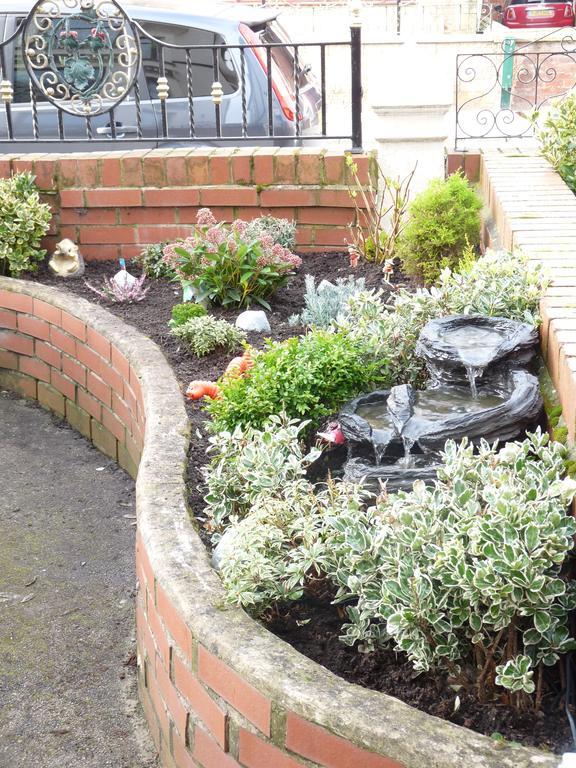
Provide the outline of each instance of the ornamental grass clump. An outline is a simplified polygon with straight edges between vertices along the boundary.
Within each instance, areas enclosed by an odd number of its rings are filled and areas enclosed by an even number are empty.
[[[266,233],[253,237],[247,235],[249,223],[238,219],[229,226],[217,222],[209,209],[201,209],[197,216],[197,222],[192,235],[184,240],[164,247],[164,258],[167,265],[176,272],[184,287],[191,287],[198,304],[208,300],[216,305],[246,307],[253,303],[270,308],[266,299],[287,282],[289,275],[301,265],[301,259]]]
[[[417,671],[435,669],[448,671],[455,685],[474,687],[481,702],[493,697],[497,686],[506,689],[509,702],[517,706],[540,705],[543,688],[543,667],[555,665],[560,655],[576,647],[568,628],[568,612],[576,606],[576,587],[564,574],[567,555],[573,550],[576,521],[566,512],[576,490],[576,481],[563,479],[565,448],[539,432],[521,442],[508,444],[500,451],[482,441],[476,453],[471,445],[447,442],[437,482],[431,488],[418,481],[410,493],[382,494],[375,506],[358,514],[328,515],[322,535],[323,553],[316,563],[338,587],[336,602],[356,603],[347,609],[349,618],[342,640],[350,645],[361,643],[365,649],[385,645],[405,652]]]
[[[399,238],[396,253],[401,259],[403,268],[407,274],[415,277],[427,285],[433,284],[446,267],[452,269],[456,268],[464,250],[468,245],[477,246],[480,241],[481,218],[482,201],[463,175],[456,173],[445,179],[434,179],[423,192],[417,195],[409,207],[409,218]]]
[[[209,315],[193,317],[181,325],[172,328],[171,333],[182,342],[192,354],[198,357],[202,357],[218,349],[232,351],[240,347],[245,338],[245,333],[223,320],[219,320]]]
[[[50,208],[47,204],[41,202],[39,192],[34,183],[34,176],[27,172],[0,180],[0,275],[19,277],[22,273],[35,271],[46,254],[45,250],[40,247],[42,237],[47,234],[52,216]]]

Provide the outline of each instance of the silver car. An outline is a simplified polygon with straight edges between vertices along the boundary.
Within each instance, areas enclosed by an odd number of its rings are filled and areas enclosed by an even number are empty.
[[[277,20],[277,11],[215,5],[209,12],[187,13],[160,2],[125,7],[128,17],[135,23],[140,47],[140,65],[134,86],[126,97],[110,111],[86,119],[57,108],[32,83],[23,56],[21,30],[33,4],[27,2],[0,0],[0,78],[13,84],[13,99],[8,109],[0,103],[0,150],[18,152],[93,150],[182,145],[190,143],[221,145],[243,142],[252,143],[295,144],[299,137],[315,130],[321,105],[321,95],[315,81]],[[81,19],[72,15],[70,36],[84,33]],[[170,98],[159,99],[158,84],[163,76]],[[215,80],[221,84],[220,104],[215,105],[214,84]]]

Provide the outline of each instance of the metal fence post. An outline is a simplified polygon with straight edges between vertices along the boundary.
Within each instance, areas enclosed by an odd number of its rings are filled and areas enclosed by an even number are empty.
[[[361,42],[361,22],[356,17],[350,26],[351,38],[351,107],[352,129],[352,151],[357,152],[362,151],[362,84],[361,61],[362,57]]]

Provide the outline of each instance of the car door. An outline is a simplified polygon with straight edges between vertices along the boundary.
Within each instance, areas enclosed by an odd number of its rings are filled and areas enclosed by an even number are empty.
[[[226,42],[221,35],[208,29],[154,21],[141,20],[140,23],[150,37],[141,35],[142,67],[147,89],[151,96],[159,127],[159,137],[181,139],[200,137],[212,139],[217,136],[216,113],[211,95],[212,85],[217,78],[222,85],[223,93],[221,108],[222,135],[239,136],[241,129],[240,77],[230,50],[219,50],[215,52],[210,48],[193,48],[187,49],[166,47],[163,43],[181,46],[204,46],[222,45]],[[162,57],[170,94],[165,103],[166,117],[165,126],[163,122],[162,106],[157,93],[157,82],[162,70]]]
[[[19,33],[5,48],[6,65],[14,87],[14,98],[11,110],[13,135],[12,151],[88,151],[125,148],[142,145],[137,134],[155,146],[158,132],[155,110],[149,98],[143,73],[139,73],[140,104],[138,111],[134,90],[118,105],[111,111],[91,118],[89,122],[84,118],[64,112],[53,105],[32,85],[24,64],[22,53],[22,37]],[[16,15],[7,15],[3,39],[8,40],[23,22],[23,18]],[[0,140],[7,140],[9,136],[6,121],[0,121]]]

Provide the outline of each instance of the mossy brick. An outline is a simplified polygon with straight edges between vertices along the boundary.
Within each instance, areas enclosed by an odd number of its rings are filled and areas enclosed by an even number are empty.
[[[19,394],[30,399],[37,399],[37,380],[24,374],[8,370],[0,370],[0,389],[5,389]]]
[[[118,453],[118,464],[134,479],[136,479],[138,472],[138,466],[128,451],[125,445],[119,442],[117,447]]]
[[[65,416],[65,399],[63,395],[50,385],[43,382],[38,382],[38,402],[44,407],[63,417]]]
[[[91,421],[91,438],[93,443],[96,448],[106,455],[115,460],[118,458],[118,444],[116,439],[112,433],[96,420],[92,418]]]
[[[66,399],[65,404],[65,411],[66,419],[70,425],[88,439],[91,439],[91,418],[89,413],[81,408],[69,399]]]

